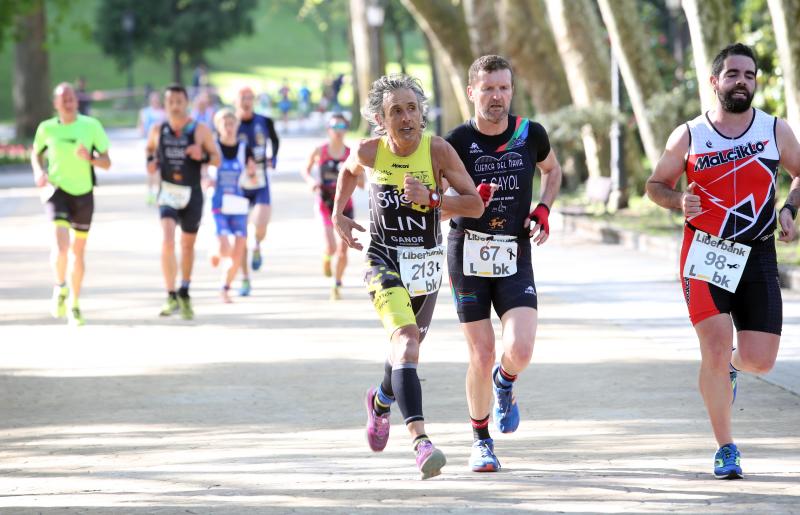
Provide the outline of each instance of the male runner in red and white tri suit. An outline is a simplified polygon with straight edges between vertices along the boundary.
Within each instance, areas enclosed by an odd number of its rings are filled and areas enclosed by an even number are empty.
[[[773,367],[778,350],[782,324],[782,303],[777,269],[774,236],[777,221],[781,224],[780,240],[788,242],[795,238],[794,219],[800,199],[800,146],[787,122],[750,107],[756,87],[757,64],[752,49],[739,43],[724,48],[714,59],[710,83],[716,94],[715,106],[712,110],[675,129],[668,140],[665,151],[647,185],[647,193],[653,201],[665,208],[682,210],[686,218],[681,259],[682,285],[691,320],[699,339],[702,358],[699,377],[699,386],[719,448],[715,457],[715,477],[729,479],[742,477],[738,451],[731,434],[731,407],[735,394],[737,370],[763,375]],[[778,168],[780,164],[793,176],[792,188],[784,205],[776,214],[775,201]],[[683,172],[687,175],[688,188],[683,192],[673,190]],[[734,326],[737,332],[737,349],[732,353]]]

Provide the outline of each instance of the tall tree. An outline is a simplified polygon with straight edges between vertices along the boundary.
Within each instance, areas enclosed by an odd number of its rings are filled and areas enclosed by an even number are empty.
[[[682,0],[682,4],[690,31],[694,61],[701,103],[704,111],[712,108],[714,100],[714,94],[709,83],[709,78],[711,74],[711,65],[713,58],[719,50],[731,43],[731,27],[733,26],[734,10],[729,0]]]
[[[620,71],[636,118],[639,133],[646,155],[652,166],[657,163],[667,135],[656,120],[651,120],[647,110],[647,101],[664,90],[655,62],[649,49],[647,29],[635,14],[637,10],[636,0],[599,0],[599,8],[608,33],[613,53],[619,64]]]
[[[135,53],[144,53],[161,58],[166,51],[172,52],[173,81],[181,83],[184,63],[199,63],[203,61],[205,52],[217,48],[232,38],[242,34],[252,34],[253,28],[249,13],[257,6],[257,0],[165,0],[157,2],[142,2],[138,0],[106,0],[100,4],[97,14],[97,27],[95,37],[104,52],[115,59],[121,66],[126,63],[131,50]],[[130,32],[123,29],[125,17],[132,17],[133,25]]]
[[[539,113],[548,113],[570,105],[571,101],[566,75],[547,18],[539,15],[545,10],[544,0],[501,0],[498,9],[498,15],[500,30],[500,38],[503,43],[502,52],[511,62],[514,67],[516,89],[524,89],[530,96],[534,106]]]
[[[409,0],[402,0],[403,4],[417,21],[424,34],[428,37],[435,52],[440,58],[443,71],[451,85],[453,94],[456,95],[456,103],[462,120],[470,118],[470,106],[466,94],[467,71],[474,58],[471,51],[463,9],[459,6],[449,1]]]
[[[472,54],[477,57],[483,55],[500,53],[500,29],[495,2],[488,0],[463,0],[464,17],[466,21]]]
[[[796,34],[790,32],[800,21],[800,0],[767,0],[774,30],[780,63],[784,79],[786,112],[788,120],[795,132],[800,134],[800,101],[798,90],[798,84],[800,84],[800,40]]]
[[[575,107],[589,109],[601,103],[608,103],[610,99],[610,72],[607,48],[602,36],[600,19],[591,0],[546,0],[548,16],[557,45],[558,52],[570,77],[567,83]],[[580,130],[590,177],[608,176],[610,151],[607,134],[596,134],[591,125],[587,124]]]
[[[362,102],[366,102],[368,92],[373,81],[385,74],[385,60],[381,24],[370,24],[368,18],[368,9],[372,3],[368,0],[350,0],[350,11],[354,58],[354,72],[355,80]]]
[[[14,104],[16,137],[21,138],[28,138],[33,136],[39,123],[50,115],[52,111],[50,88],[49,60],[46,48],[47,30],[45,4],[44,0],[34,0],[13,16],[8,18],[14,21],[17,38],[15,49],[13,98]]]

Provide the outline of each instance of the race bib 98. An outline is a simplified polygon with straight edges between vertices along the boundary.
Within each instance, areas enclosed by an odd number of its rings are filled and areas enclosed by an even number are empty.
[[[683,269],[683,276],[687,278],[701,280],[717,286],[731,292],[735,292],[744,270],[751,248],[745,245],[713,236],[701,231],[697,230],[694,235]]]

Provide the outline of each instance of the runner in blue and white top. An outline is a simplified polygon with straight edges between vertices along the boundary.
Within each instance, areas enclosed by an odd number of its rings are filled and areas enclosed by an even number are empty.
[[[223,284],[221,293],[222,299],[226,304],[231,302],[229,294],[230,286],[241,264],[247,239],[247,223],[249,203],[242,186],[257,173],[253,152],[246,142],[237,140],[237,132],[239,123],[233,111],[227,108],[219,111],[214,118],[214,124],[219,135],[217,143],[220,149],[221,162],[213,175],[214,192],[211,201],[211,205],[216,227],[216,233],[219,239],[219,252],[211,257],[212,265],[216,267],[222,263],[222,274]]]

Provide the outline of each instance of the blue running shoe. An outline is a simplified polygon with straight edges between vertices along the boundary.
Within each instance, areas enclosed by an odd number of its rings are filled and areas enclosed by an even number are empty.
[[[240,287],[239,291],[239,295],[242,296],[249,296],[251,292],[251,284],[249,279],[242,279],[241,287]]]
[[[735,402],[737,393],[737,381],[738,371],[731,365],[729,365],[729,373],[732,391],[733,395],[732,404]]]
[[[718,479],[740,479],[744,477],[740,465],[740,453],[734,443],[730,443],[719,448],[715,455],[715,459],[714,476]]]
[[[494,394],[493,419],[497,429],[503,433],[512,433],[518,428],[520,421],[520,416],[518,407],[515,399],[513,395],[512,387],[506,388],[499,388],[496,384],[493,379],[492,382]],[[492,374],[492,379],[498,373],[499,365],[496,365]]]
[[[261,267],[263,261],[262,260],[261,252],[259,248],[255,248],[252,253],[252,257],[251,266],[254,271],[258,271]]]
[[[489,439],[477,440],[473,443],[469,463],[470,468],[474,472],[494,472],[500,469],[500,463],[493,451],[493,439]]]

